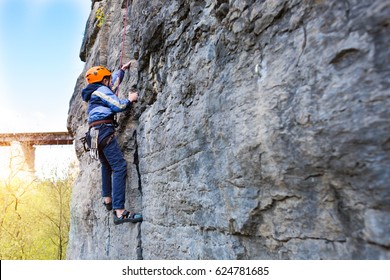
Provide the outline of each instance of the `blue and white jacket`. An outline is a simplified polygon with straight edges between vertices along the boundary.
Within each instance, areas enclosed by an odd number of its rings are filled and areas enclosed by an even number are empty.
[[[119,85],[122,81],[124,76],[124,71],[121,69],[114,72],[112,76],[113,89],[104,85],[101,83],[96,83],[90,84],[82,90],[82,97],[83,101],[88,102],[88,123],[90,123],[101,120],[114,120],[115,113],[121,112],[131,107],[131,102],[127,99],[120,99],[115,95],[116,89],[117,91]]]

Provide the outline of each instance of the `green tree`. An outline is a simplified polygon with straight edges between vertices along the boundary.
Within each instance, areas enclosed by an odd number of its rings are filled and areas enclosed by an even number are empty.
[[[73,178],[65,178],[67,179],[53,180],[47,180],[44,184],[44,189],[47,194],[45,204],[44,211],[41,211],[41,215],[46,219],[42,219],[47,224],[43,227],[47,229],[48,237],[56,249],[56,259],[60,260],[65,258],[66,254],[66,247],[68,243],[68,238],[70,227],[70,207],[71,187],[73,183]]]
[[[60,176],[56,173],[49,179],[42,181],[36,181],[8,180],[0,183],[0,200],[2,206],[0,216],[0,259],[64,259],[66,254],[66,248],[68,241],[70,212],[69,208],[71,193],[71,188],[75,179],[75,172],[71,170],[64,175]]]
[[[31,226],[31,221],[25,218],[24,209],[34,188],[34,182],[24,182],[20,180],[14,180],[4,183],[0,187],[0,198],[2,202],[2,210],[0,216],[0,237],[1,246],[0,255],[1,259],[24,259],[25,254],[28,254],[29,236],[24,233],[29,231]]]

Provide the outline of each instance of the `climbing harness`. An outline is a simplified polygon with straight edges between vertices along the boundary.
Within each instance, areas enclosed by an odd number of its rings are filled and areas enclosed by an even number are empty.
[[[98,144],[99,129],[95,128],[96,127],[91,127],[90,130],[91,144],[89,153],[90,153],[91,158],[97,160],[99,159]]]
[[[79,139],[83,145],[84,152],[89,152],[90,150],[87,143],[87,136],[85,136]]]

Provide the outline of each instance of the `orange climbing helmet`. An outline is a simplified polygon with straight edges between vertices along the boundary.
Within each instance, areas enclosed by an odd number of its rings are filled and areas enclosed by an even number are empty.
[[[102,81],[104,77],[109,76],[111,76],[111,72],[104,67],[102,66],[96,66],[91,68],[86,72],[86,76],[85,77],[87,81],[89,84]]]

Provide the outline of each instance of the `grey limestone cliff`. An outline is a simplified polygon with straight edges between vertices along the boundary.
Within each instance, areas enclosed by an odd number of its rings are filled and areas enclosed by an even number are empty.
[[[128,163],[127,208],[143,212],[144,223],[114,226],[111,214],[104,209],[100,196],[100,172],[98,162],[91,160],[78,140],[76,146],[81,172],[73,189],[70,238],[67,259],[390,259],[390,0],[195,0],[128,0],[113,0],[95,1],[88,20],[80,54],[86,69],[101,63],[111,69],[118,68],[121,53],[124,61],[135,57],[138,64],[127,72],[119,93],[123,99],[131,87],[138,87],[140,98],[131,111],[119,114],[117,135]],[[86,104],[81,101],[80,91],[86,85],[81,72],[70,102],[68,128],[77,140],[86,133]],[[103,12],[104,22],[101,26],[96,18],[97,9]],[[123,33],[125,37],[124,52],[120,51]]]

